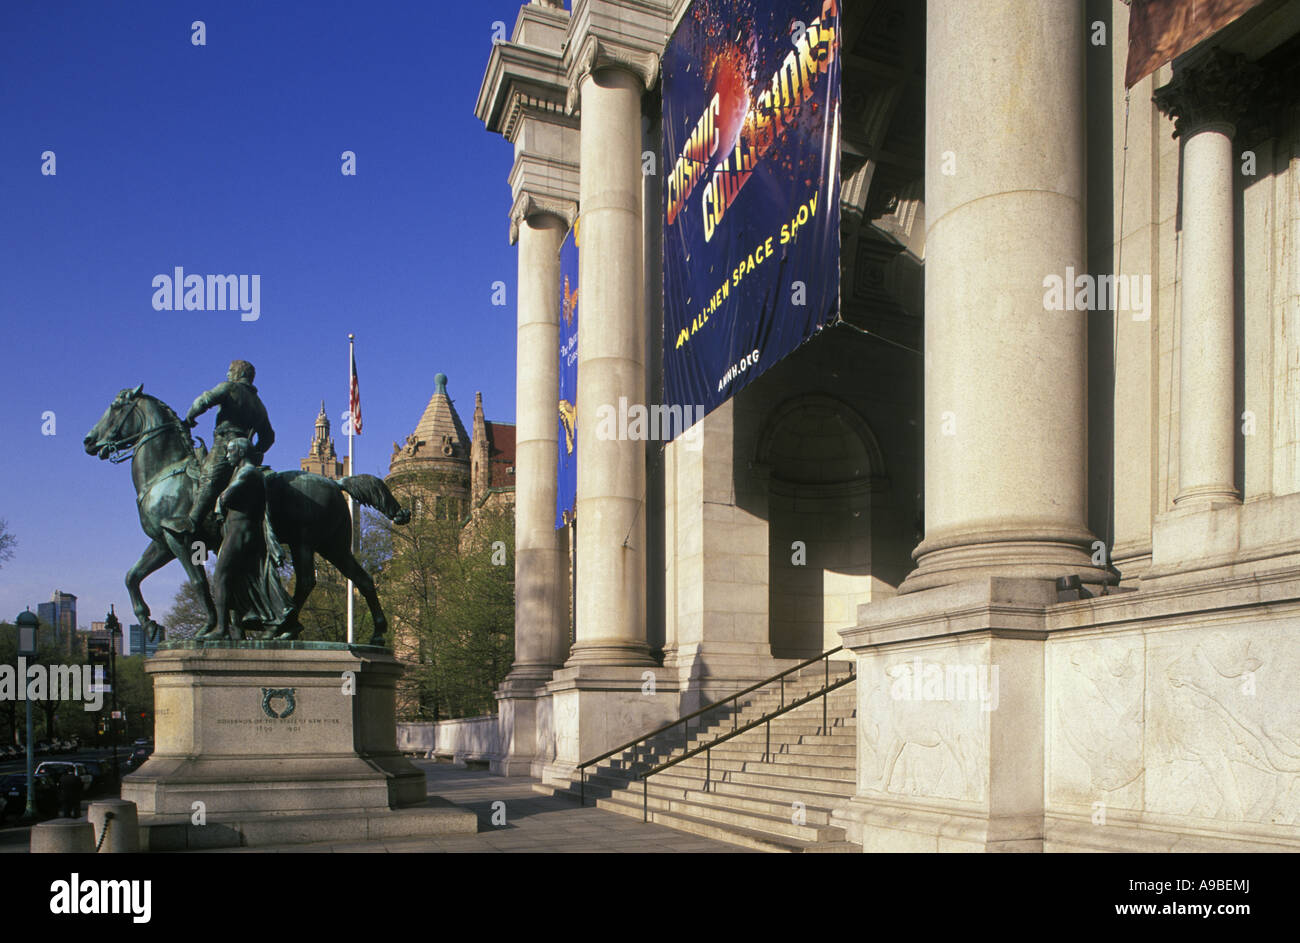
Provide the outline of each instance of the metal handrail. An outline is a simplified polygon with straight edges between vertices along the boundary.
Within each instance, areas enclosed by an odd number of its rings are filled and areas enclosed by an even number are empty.
[[[776,710],[729,732],[720,735],[707,744],[703,744],[640,775],[643,788],[643,821],[648,821],[648,778],[703,752],[706,756],[706,767],[703,791],[708,792],[711,770],[711,749],[719,744],[764,724],[767,724],[764,762],[771,762],[770,723],[772,719],[785,714],[818,698],[822,698],[823,716],[822,729],[824,733],[829,730],[827,712],[826,698],[830,692],[856,680],[856,671],[852,668],[849,675],[832,683],[828,683],[821,689],[780,707]]]
[[[784,708],[784,681],[786,676],[821,661],[826,661],[826,684],[829,684],[829,657],[843,650],[843,646],[838,646],[817,656],[810,658],[729,696],[712,703],[583,763],[576,767],[580,773],[580,803],[585,805],[585,773],[587,768],[635,747],[682,724],[686,725],[683,742],[684,748],[689,746],[689,721],[775,682],[780,681],[780,697]],[[733,733],[737,729],[735,725],[736,716],[733,712]]]

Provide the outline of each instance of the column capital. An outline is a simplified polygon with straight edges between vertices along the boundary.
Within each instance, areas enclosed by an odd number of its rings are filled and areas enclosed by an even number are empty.
[[[550,193],[521,190],[516,196],[510,214],[510,241],[512,245],[517,242],[520,228],[524,221],[531,216],[539,214],[551,214],[563,220],[567,227],[572,228],[577,217],[578,205],[576,200]]]
[[[1186,137],[1209,126],[1230,126],[1233,135],[1257,124],[1265,117],[1259,113],[1259,89],[1264,80],[1263,70],[1244,56],[1215,48],[1197,62],[1175,69],[1172,81],[1156,90],[1152,99],[1161,112],[1172,118],[1175,124],[1174,137]]]
[[[587,75],[604,68],[619,68],[636,76],[645,90],[653,87],[659,75],[660,61],[674,17],[675,0],[574,0],[570,31],[565,47],[567,90],[567,110],[571,113],[578,109],[580,84]]]
[[[660,60],[660,53],[608,40],[589,33],[584,38],[581,46],[570,62],[566,107],[569,113],[577,112],[582,79],[601,69],[616,68],[630,73],[638,79],[643,91],[653,86],[658,76]]]

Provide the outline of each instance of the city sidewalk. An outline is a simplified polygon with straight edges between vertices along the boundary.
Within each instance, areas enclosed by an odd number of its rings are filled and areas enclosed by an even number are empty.
[[[275,847],[218,849],[206,853],[313,852],[428,852],[643,853],[744,853],[751,849],[643,822],[638,819],[589,806],[582,808],[572,801],[542,795],[532,790],[534,780],[522,777],[498,777],[486,772],[418,759],[413,762],[427,773],[429,791],[477,813],[480,831],[474,835],[449,835],[444,837],[344,843],[327,842]],[[492,821],[496,802],[504,803],[505,825],[494,825]]]

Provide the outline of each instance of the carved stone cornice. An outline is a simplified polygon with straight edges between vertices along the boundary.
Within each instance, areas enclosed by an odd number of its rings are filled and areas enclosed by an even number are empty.
[[[1215,48],[1195,63],[1175,69],[1173,79],[1154,93],[1153,100],[1161,112],[1174,119],[1174,137],[1186,137],[1210,125],[1229,125],[1235,134],[1253,131],[1267,116],[1261,113],[1261,90],[1265,77],[1263,70],[1243,56]]]
[[[578,107],[581,82],[585,77],[598,70],[606,68],[616,68],[632,73],[640,82],[643,90],[653,87],[658,77],[660,65],[660,53],[607,39],[589,32],[570,60],[566,108],[569,113],[574,113]]]
[[[576,201],[549,194],[541,194],[522,190],[516,197],[510,213],[509,241],[512,246],[517,242],[520,227],[524,220],[533,215],[547,213],[560,217],[570,229],[576,220],[579,206]]]
[[[562,89],[555,88],[542,91],[535,87],[531,88],[511,86],[506,96],[499,123],[500,133],[508,140],[514,143],[522,120],[527,117],[535,117],[552,123],[574,128],[578,126],[575,118],[566,112],[566,103]]]
[[[567,87],[562,44],[569,22],[568,13],[561,8],[527,3],[521,9],[511,41],[494,43],[475,106],[475,113],[490,131],[500,133],[511,141],[519,123],[521,110],[529,108],[541,112],[550,111],[562,116]]]

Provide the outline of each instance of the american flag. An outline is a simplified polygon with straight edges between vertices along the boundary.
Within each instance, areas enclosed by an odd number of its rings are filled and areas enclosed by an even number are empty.
[[[359,387],[354,351],[351,355],[350,402],[350,415],[352,430],[355,435],[360,435],[362,431],[362,417],[360,404]]]

